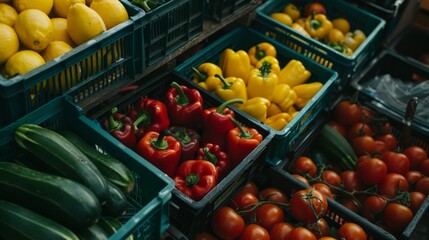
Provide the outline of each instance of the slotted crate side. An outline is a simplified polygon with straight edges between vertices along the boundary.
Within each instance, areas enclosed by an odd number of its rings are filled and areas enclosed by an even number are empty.
[[[13,160],[20,150],[14,140],[14,132],[16,128],[25,123],[30,123],[39,125],[53,130],[66,129],[73,131],[85,140],[89,144],[100,149],[105,153],[109,154],[124,163],[134,174],[136,180],[136,184],[133,192],[127,196],[129,204],[126,214],[118,218],[124,225],[108,240],[124,239],[132,234],[137,239],[159,239],[162,233],[166,231],[169,226],[169,202],[171,198],[171,192],[174,187],[174,182],[157,169],[146,162],[142,161],[134,154],[126,149],[120,144],[113,144],[107,139],[111,136],[103,131],[99,131],[97,126],[90,120],[83,115],[81,110],[64,97],[60,97],[0,130],[0,161],[9,161]]]
[[[239,10],[252,3],[252,0],[205,0],[205,5],[204,16],[210,19],[217,21],[223,21],[221,20],[235,13]]]

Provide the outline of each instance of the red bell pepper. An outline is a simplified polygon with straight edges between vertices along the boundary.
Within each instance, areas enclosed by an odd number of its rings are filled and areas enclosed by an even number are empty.
[[[118,112],[118,110],[115,106],[111,111],[110,115],[102,120],[101,119],[101,124],[105,130],[109,132],[113,136],[123,144],[131,149],[135,148],[137,142],[136,137],[134,130],[135,130],[133,122],[129,117],[122,113]]]
[[[200,93],[197,89],[189,88],[185,86],[181,86],[175,82],[172,82],[170,87],[165,96],[165,101],[168,112],[169,117],[173,125],[184,126],[190,128],[194,128],[199,125],[201,121],[201,117],[203,110],[203,99]]]
[[[196,159],[202,160],[206,160],[210,162],[215,166],[218,171],[218,175],[220,181],[222,179],[229,173],[230,169],[229,156],[223,151],[221,149],[217,144],[208,143],[203,146],[199,148],[196,155]]]
[[[172,136],[166,136],[165,132],[163,131],[160,133],[153,131],[149,131],[142,137],[138,143],[136,148],[136,152],[141,156],[150,162],[162,171],[172,178],[174,177],[179,164],[180,157],[181,153],[181,143]]]
[[[218,173],[216,167],[211,163],[205,160],[187,160],[180,165],[174,178],[176,188],[192,199],[196,201],[200,200],[210,191],[216,186],[218,178]]]
[[[181,152],[180,163],[185,162],[183,161],[187,160],[195,159],[196,154],[201,142],[201,136],[194,130],[189,128],[178,126],[172,126],[168,129],[170,133],[169,134],[177,139],[181,144]]]
[[[136,133],[137,141],[143,137],[147,133],[145,132],[154,131],[159,132],[166,129],[170,126],[170,121],[168,117],[167,109],[164,103],[155,99],[143,98],[133,105],[133,107],[128,114],[131,120],[133,120],[135,125],[137,129]]]
[[[230,161],[233,168],[236,166],[256,148],[263,139],[263,136],[255,129],[246,127],[236,120],[231,117],[231,121],[235,124],[236,127],[228,132],[227,140],[227,153],[230,157]]]
[[[221,105],[217,107],[208,108],[204,110],[202,115],[203,121],[202,120],[203,128],[202,134],[203,136],[203,144],[210,143],[219,145],[221,149],[225,149],[226,145],[226,137],[229,131],[235,127],[234,123],[230,120],[230,116],[231,117],[235,118],[235,113],[229,108],[227,106],[234,103],[243,103],[243,99],[232,99],[222,103]]]

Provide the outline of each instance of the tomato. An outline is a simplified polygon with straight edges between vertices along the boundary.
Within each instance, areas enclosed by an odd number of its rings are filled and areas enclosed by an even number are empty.
[[[285,193],[281,190],[280,189],[271,187],[272,188],[266,188],[261,191],[260,196],[261,194],[261,199],[266,200],[273,202],[280,203],[288,203],[288,198]]]
[[[426,151],[422,148],[418,146],[410,146],[403,150],[402,153],[405,154],[408,158],[410,162],[410,169],[413,170],[419,170],[421,163],[427,159],[428,159],[428,157]]]
[[[409,207],[413,213],[414,214],[416,214],[420,207],[422,205],[426,198],[426,194],[420,192],[414,191],[415,192],[410,192],[410,205]]]
[[[342,125],[336,121],[332,120],[328,121],[327,124],[333,128],[345,138],[346,138],[346,128]]]
[[[423,175],[418,171],[408,171],[405,175],[404,177],[406,178],[408,183],[409,183],[409,190],[411,191],[415,189],[415,186],[418,181],[422,178],[423,178]]]
[[[397,148],[398,144],[397,138],[392,134],[390,132],[389,134],[385,134],[377,137],[376,140],[378,140],[384,142],[389,150],[392,151],[393,151]]]
[[[343,185],[345,191],[351,192],[354,190],[363,190],[364,188],[363,184],[361,183],[359,179],[356,171],[348,170],[347,171],[343,171],[340,175]]]
[[[328,197],[332,199],[334,199],[333,193],[332,192],[328,185],[327,185],[323,183],[315,183],[310,186],[317,190],[321,193],[326,197]]]
[[[360,121],[371,126],[373,125],[375,117],[376,117],[376,113],[372,110],[365,106],[361,106],[361,117]]]
[[[240,190],[240,192],[249,192],[253,194],[254,196],[259,197],[259,190],[255,183],[252,181],[248,181]]]
[[[421,179],[420,179],[415,186],[415,191],[417,191],[423,193],[427,195],[429,194],[429,177],[425,177]]]
[[[372,222],[376,222],[381,215],[381,211],[384,206],[386,205],[387,201],[385,198],[377,196],[374,195],[369,197],[363,201],[362,206],[362,216]]]
[[[383,195],[390,196],[396,196],[398,191],[408,191],[409,187],[409,185],[407,181],[404,176],[401,175],[396,173],[388,173],[385,178],[378,186],[378,192]]]
[[[369,125],[359,122],[354,124],[348,128],[346,138],[348,141],[352,141],[354,138],[367,135],[370,136],[372,136],[372,131]]]
[[[256,223],[260,225],[268,230],[275,224],[284,221],[284,212],[282,208],[281,208],[277,205],[269,203],[265,203],[256,208],[255,213]]]
[[[218,236],[224,239],[234,239],[238,237],[242,232],[244,228],[244,221],[242,217],[230,207],[220,207],[213,213],[211,221],[212,231]]]
[[[362,240],[366,240],[367,236],[366,237],[366,232],[357,224],[348,222],[348,223],[343,224],[338,230],[338,239],[345,239]]]
[[[334,171],[330,170],[324,170],[322,173],[322,180],[329,184],[329,185],[337,187],[340,187],[341,183],[341,178],[339,174]],[[335,192],[335,190],[331,189],[332,192]]]
[[[429,159],[427,159],[421,163],[420,168],[420,172],[425,176],[429,176]]]
[[[322,14],[326,15],[326,9],[324,5],[322,3],[318,2],[314,2],[310,3],[307,3],[304,7],[303,12],[303,16],[306,17],[307,17],[313,14]]]
[[[311,158],[302,156],[297,159],[296,159],[291,167],[291,172],[294,174],[302,174],[300,175],[308,174],[313,177],[314,177],[317,171],[317,167],[316,165]]]
[[[396,152],[388,151],[389,152],[385,152],[382,156],[382,159],[385,163],[387,167],[387,172],[390,173],[396,173],[400,174],[404,176],[410,169],[410,163],[408,157],[404,154]]]
[[[351,144],[353,149],[355,153],[358,157],[364,155],[371,155],[375,153],[375,140],[370,136],[360,136],[362,137],[357,137],[352,140]]]
[[[316,224],[311,224],[307,226],[307,229],[311,231],[316,237],[317,238],[325,237],[329,236],[329,229],[330,227],[328,223],[324,218],[320,218],[317,222]]]
[[[296,227],[290,232],[287,238],[287,239],[296,240],[317,240],[316,236],[309,230],[303,227]]]
[[[361,113],[361,109],[360,105],[351,101],[347,100],[341,100],[334,108],[334,119],[339,123],[344,126],[350,126],[359,121],[360,121],[361,117],[362,117]]]
[[[312,188],[307,188],[298,191],[294,193],[290,199],[289,204],[290,211],[293,218],[298,221],[306,224],[310,224],[315,223],[317,218],[323,217],[327,213],[328,203],[326,197],[318,191]]]
[[[375,140],[374,143],[374,156],[380,156],[384,153],[388,151],[389,151],[388,147],[385,142],[383,142],[379,140]]]
[[[269,234],[270,232],[270,239],[273,240],[282,240],[287,239],[287,237],[289,234],[294,228],[294,226],[292,224],[284,222],[280,222],[275,224],[271,227]]]
[[[317,239],[319,240],[338,240],[336,238],[330,237],[323,237],[321,238]]]
[[[259,225],[255,224],[250,224],[246,226],[245,227],[239,238],[241,240],[270,240],[270,236],[268,231],[263,227]]]
[[[291,175],[300,181],[308,185],[310,185],[307,179],[301,175],[297,174],[291,174]]]
[[[384,209],[383,216],[383,221],[388,227],[390,229],[395,233],[402,233],[408,225],[412,220],[414,215],[413,214],[410,208],[407,207],[398,203],[392,202]]]
[[[360,203],[355,200],[355,199],[347,197],[348,198],[343,198],[339,200],[339,203],[351,211],[357,213],[359,213],[361,208],[360,205]]]
[[[387,167],[385,163],[381,160],[377,158],[368,158],[359,162],[356,167],[356,172],[360,182],[365,185],[368,186],[372,186],[381,182],[382,182],[387,174]]]
[[[218,238],[212,234],[208,232],[203,232],[201,233],[197,233],[195,236],[195,240],[217,240]]]
[[[250,219],[252,215],[252,211],[249,210],[255,205],[255,204],[259,202],[258,198],[251,193],[249,192],[239,192],[234,195],[230,200],[230,202],[229,206],[238,212],[243,211],[245,211],[241,215],[246,219],[244,220]]]

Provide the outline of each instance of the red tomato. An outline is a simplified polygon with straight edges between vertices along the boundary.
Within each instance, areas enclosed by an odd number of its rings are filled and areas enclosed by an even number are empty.
[[[364,188],[363,184],[361,183],[359,179],[356,171],[348,170],[347,171],[343,171],[340,175],[341,179],[343,184],[344,190],[351,192],[355,190],[363,190]]]
[[[287,237],[289,234],[294,228],[294,226],[292,224],[284,222],[279,222],[272,226],[270,230],[270,239],[273,240],[282,240],[287,239]]]
[[[308,174],[313,177],[314,177],[317,171],[317,167],[316,165],[311,158],[302,156],[295,160],[295,161],[291,167],[291,172],[294,174],[299,174],[301,175]]]
[[[255,204],[259,202],[258,198],[251,193],[249,192],[240,192],[236,194],[231,198],[229,206],[235,210],[239,212],[240,211],[247,211],[242,215],[246,220],[251,218],[252,214],[252,210],[251,212],[250,210]]]
[[[370,136],[372,136],[372,131],[369,125],[366,124],[361,122],[359,122],[354,124],[348,128],[346,138],[348,141],[352,141],[354,138],[367,135]]]
[[[287,240],[317,240],[316,236],[309,230],[303,227],[296,227],[290,232],[287,238]]]
[[[404,177],[406,178],[408,183],[409,183],[409,190],[412,191],[415,189],[415,186],[418,181],[422,178],[423,178],[423,175],[418,171],[408,171],[405,175]]]
[[[319,240],[338,240],[336,238],[330,237],[323,237],[321,238],[317,239]]]
[[[291,174],[292,176],[304,183],[308,185],[310,185],[307,179],[304,177],[298,174]]]
[[[408,158],[410,162],[410,169],[413,170],[419,170],[421,163],[427,159],[428,159],[428,157],[426,151],[422,148],[418,146],[410,146],[403,150],[402,153],[405,154]]]
[[[234,239],[238,237],[242,232],[244,228],[244,221],[242,217],[230,207],[220,207],[212,214],[211,224],[213,232],[218,236],[224,239]]]
[[[358,157],[364,155],[371,155],[375,153],[375,143],[374,139],[370,136],[360,136],[362,137],[357,137],[352,140],[351,144],[353,149],[355,153]]]
[[[381,160],[377,158],[368,158],[359,162],[356,167],[357,176],[358,176],[360,182],[367,186],[372,186],[376,184],[378,184],[383,181],[387,174],[387,167],[385,163]]]
[[[366,237],[366,232],[357,224],[348,222],[348,223],[343,224],[338,230],[338,238],[341,239],[345,239],[362,240],[366,240],[367,236]]]
[[[398,191],[408,191],[409,187],[409,185],[407,181],[404,176],[401,175],[396,173],[388,173],[385,178],[378,186],[378,192],[383,195],[388,196],[396,196]]]
[[[329,229],[330,227],[328,223],[324,218],[320,218],[317,222],[317,224],[311,224],[307,226],[307,229],[311,231],[318,239],[322,237],[326,237],[329,236]]]
[[[337,122],[333,120],[331,120],[326,123],[333,128],[345,138],[346,138],[346,128],[344,126]]]
[[[402,233],[411,221],[412,220],[414,215],[413,214],[410,208],[407,207],[398,203],[392,202],[384,209],[383,216],[383,220],[386,225],[390,229],[395,233]]]
[[[332,192],[328,185],[327,185],[323,183],[315,183],[310,186],[317,190],[321,193],[326,197],[328,197],[332,199],[334,199],[333,193]]]
[[[379,140],[375,140],[374,143],[374,156],[380,156],[384,153],[388,151],[389,151],[388,146],[383,142]]]
[[[315,223],[317,218],[323,217],[327,213],[328,203],[326,197],[318,191],[312,188],[303,189],[298,191],[293,194],[289,202],[290,211],[293,218],[298,221],[306,224],[310,224]]]
[[[337,187],[339,187],[341,183],[341,178],[339,174],[334,171],[330,170],[324,170],[322,173],[322,180],[329,184],[330,185]]]
[[[381,211],[387,202],[385,198],[377,196],[371,196],[364,200],[364,201],[362,205],[362,216],[372,222],[376,222],[381,215]]]
[[[421,163],[420,168],[420,172],[425,176],[429,176],[429,159],[427,159]]]
[[[280,203],[288,203],[288,198],[286,194],[281,190],[277,188],[269,187],[271,188],[266,188],[261,191],[260,196],[261,194],[261,199],[266,200],[273,202]]]
[[[197,233],[195,236],[195,240],[216,240],[219,239],[210,233],[208,232],[203,232],[201,233]]]
[[[259,198],[259,190],[255,183],[253,181],[249,181],[241,188],[240,192],[249,192],[253,194],[255,196]]]
[[[339,203],[348,209],[353,212],[358,213],[360,212],[360,207],[361,209],[359,202],[352,198],[343,198],[339,200]]]
[[[389,134],[385,134],[378,137],[375,139],[384,142],[389,150],[392,151],[393,151],[397,148],[398,144],[397,138],[392,134],[390,132]]]
[[[318,2],[314,2],[310,3],[307,3],[304,7],[303,12],[303,16],[306,17],[307,17],[313,14],[322,14],[326,15],[326,9],[324,5],[322,3]]]
[[[255,211],[256,223],[268,230],[275,224],[284,221],[284,213],[283,209],[276,205],[274,204],[267,203],[260,205]]]
[[[396,173],[400,174],[404,176],[410,169],[410,163],[408,158],[405,154],[390,151],[386,152],[382,155],[382,159],[386,164],[388,173]]]
[[[416,192],[410,192],[410,207],[409,207],[413,213],[414,214],[416,214],[422,204],[425,200],[426,198],[426,194],[420,192],[414,191]]]
[[[342,100],[335,106],[334,111],[334,119],[339,123],[344,126],[350,126],[359,121],[360,121],[361,117],[362,117],[361,112],[361,108],[359,104],[346,100]]]
[[[263,227],[256,224],[250,224],[246,226],[245,227],[239,238],[241,240],[270,240],[270,236],[268,231]]]
[[[428,195],[429,193],[429,177],[425,177],[421,179],[420,179],[415,186],[415,191],[417,191],[426,194],[424,195]]]

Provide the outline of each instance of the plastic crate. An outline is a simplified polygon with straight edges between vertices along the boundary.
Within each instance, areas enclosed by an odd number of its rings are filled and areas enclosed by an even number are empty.
[[[0,74],[0,127],[3,127],[61,95],[68,94],[74,96],[76,102],[91,96],[102,89],[106,89],[115,84],[134,77],[142,68],[135,68],[144,61],[143,50],[137,47],[134,42],[134,38],[143,34],[141,29],[135,27],[135,23],[143,19],[144,13],[124,0],[121,0],[127,11],[130,19],[101,34],[95,38],[74,48],[69,52],[23,75],[19,75],[7,80]],[[62,91],[55,91],[56,87]]]
[[[203,27],[203,0],[170,0],[165,3],[146,13],[142,20],[143,37],[136,42],[140,47],[144,48],[145,56],[145,64],[142,68],[155,64],[188,42],[195,37],[202,33]]]
[[[280,12],[289,3],[293,3],[297,6],[301,7],[308,3],[313,2],[310,0],[298,1],[269,0],[256,9],[256,17],[253,26],[257,30],[267,36],[310,58],[319,63],[338,72],[339,81],[337,87],[339,91],[347,85],[351,77],[365,67],[366,63],[375,53],[381,43],[382,31],[385,25],[385,21],[378,17],[341,0],[319,0],[326,8],[328,19],[333,19],[341,17],[345,18],[350,22],[351,30],[360,29],[366,34],[366,39],[356,50],[351,56],[347,56],[337,51],[323,43],[315,39],[303,35],[297,32],[290,27],[280,23],[269,16],[273,13]]]
[[[286,154],[295,143],[296,139],[302,131],[310,125],[317,117],[318,113],[326,107],[330,106],[332,98],[332,89],[337,78],[337,73],[321,65],[302,55],[295,52],[273,40],[249,28],[237,28],[211,44],[175,68],[175,71],[185,76],[190,83],[193,75],[192,67],[196,67],[205,62],[217,63],[223,51],[227,48],[231,48],[236,51],[241,50],[247,51],[252,46],[265,41],[275,45],[277,52],[277,58],[282,66],[286,65],[290,60],[295,59],[301,61],[307,70],[313,73],[307,82],[320,82],[325,85],[288,125],[283,129],[279,131],[272,129],[276,134],[272,142],[269,147],[269,151],[266,162],[272,165],[276,165],[283,161]],[[255,119],[253,117],[243,112],[249,118]],[[207,91],[199,87],[203,91],[215,96]]]
[[[263,167],[268,145],[274,136],[274,133],[267,127],[259,123],[236,111],[236,119],[244,125],[258,130],[264,138],[262,142],[213,189],[200,201],[195,201],[190,198],[177,189],[173,189],[173,195],[170,207],[170,220],[173,226],[188,236],[193,236],[194,233],[200,229],[207,220],[207,216],[223,202],[228,194],[242,184],[262,167]],[[181,85],[193,88],[197,88],[196,84],[185,80],[174,72],[171,72],[158,75],[146,81],[144,85],[140,88],[121,98],[117,99],[110,104],[91,111],[91,118],[95,119],[99,119],[108,114],[111,108],[115,106],[120,110],[124,110],[133,103],[145,96],[156,99],[163,100],[165,94],[170,87],[170,83],[174,81]],[[200,91],[204,101],[204,108],[220,106],[221,102],[205,92]],[[114,137],[110,137],[111,141],[118,142]],[[100,127],[100,131],[103,131]]]
[[[253,1],[251,0],[206,0],[205,3],[204,16],[208,18],[213,20],[220,21],[226,17],[232,15],[239,10],[244,7],[248,5]]]
[[[409,58],[404,58],[394,53],[387,50],[384,50],[373,60],[366,69],[356,76],[352,83],[353,88],[359,91],[361,95],[365,96],[369,99],[373,100],[374,107],[378,108],[378,111],[386,114],[397,121],[404,121],[406,101],[402,105],[397,98],[380,95],[380,93],[367,87],[367,83],[374,78],[389,74],[391,78],[403,80],[411,85],[419,83],[411,79],[416,76],[425,79],[429,79],[429,68],[421,64],[416,64],[415,61],[410,61]],[[417,106],[417,110],[413,122],[413,128],[429,136],[429,124],[425,115],[419,115],[419,109],[424,109],[426,106],[422,103]],[[417,97],[428,99],[428,95],[427,92],[422,92],[422,95]]]
[[[129,205],[126,214],[118,218],[124,225],[108,240],[124,239],[133,234],[136,239],[160,239],[161,234],[169,228],[169,203],[172,196],[171,192],[174,187],[174,182],[155,167],[142,160],[134,153],[126,149],[120,144],[115,144],[107,139],[111,136],[104,131],[102,131],[90,120],[84,116],[82,110],[77,107],[64,97],[60,97],[0,130],[0,161],[10,161],[18,154],[19,148],[14,139],[14,132],[16,128],[22,124],[27,123],[37,124],[50,129],[67,129],[73,131],[94,147],[97,147],[105,153],[109,154],[118,159],[128,167],[134,173],[136,181],[135,189],[127,197],[129,201]]]

